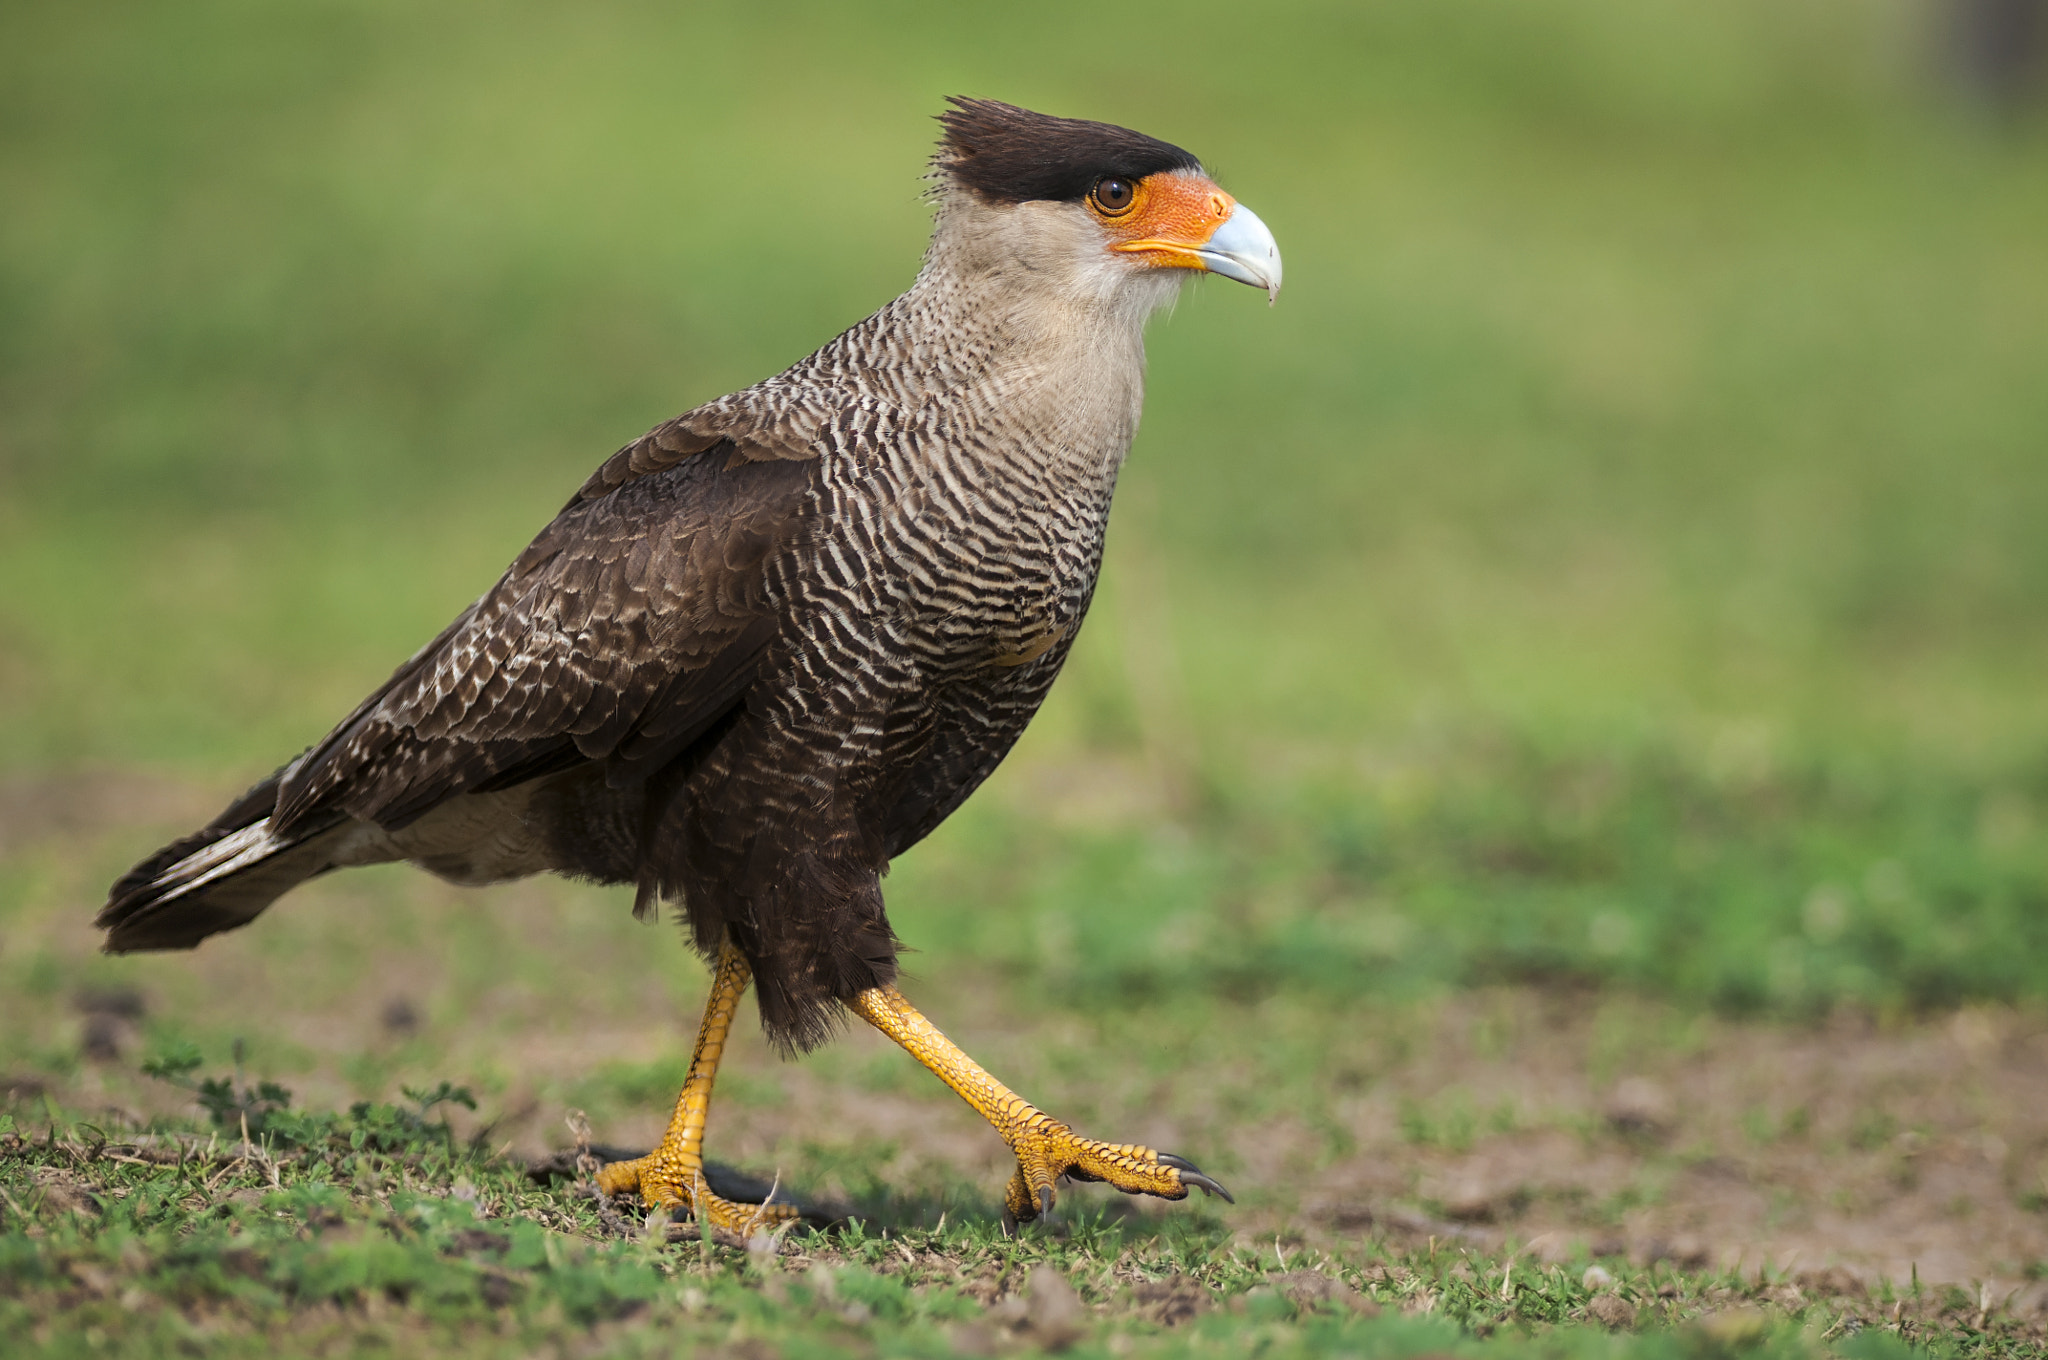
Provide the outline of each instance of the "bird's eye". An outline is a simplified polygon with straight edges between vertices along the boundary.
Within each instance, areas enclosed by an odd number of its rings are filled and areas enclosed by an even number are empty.
[[[1092,205],[1105,216],[1116,216],[1128,211],[1135,200],[1135,188],[1132,181],[1117,177],[1105,177],[1097,182],[1091,193]]]

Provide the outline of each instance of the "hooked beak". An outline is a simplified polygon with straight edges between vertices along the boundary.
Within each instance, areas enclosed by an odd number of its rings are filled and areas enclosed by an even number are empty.
[[[1267,290],[1270,302],[1276,298],[1283,278],[1280,253],[1271,232],[1253,211],[1241,204],[1203,177],[1168,177],[1164,201],[1137,226],[1145,234],[1112,244],[1113,251],[1139,254],[1155,266],[1201,270]]]
[[[1282,283],[1282,261],[1275,239],[1261,219],[1242,203],[1237,203],[1229,217],[1203,245],[1193,252],[1205,271],[1267,290],[1270,302],[1276,299]]]

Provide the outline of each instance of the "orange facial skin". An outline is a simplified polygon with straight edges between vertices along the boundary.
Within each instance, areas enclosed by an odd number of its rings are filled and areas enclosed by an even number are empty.
[[[1142,255],[1144,265],[1202,270],[1205,266],[1196,252],[1207,244],[1237,206],[1234,198],[1205,177],[1187,172],[1166,172],[1133,182],[1134,199],[1122,213],[1108,214],[1090,196],[1088,209],[1114,238],[1110,250]]]

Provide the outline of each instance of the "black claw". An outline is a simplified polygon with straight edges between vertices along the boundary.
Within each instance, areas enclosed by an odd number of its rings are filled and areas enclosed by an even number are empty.
[[[1200,1188],[1206,1193],[1217,1196],[1234,1205],[1234,1197],[1219,1183],[1202,1172],[1193,1163],[1176,1155],[1161,1153],[1156,1156],[1159,1164],[1171,1167],[1180,1172],[1179,1180],[1184,1184]]]
[[[1015,1215],[1006,1206],[1001,1217],[1002,1229],[1005,1237],[1014,1237],[1018,1231],[1019,1223]]]
[[[1041,1215],[1049,1215],[1052,1211],[1055,1197],[1052,1189],[1049,1185],[1040,1187],[1039,1194],[1040,1211]]]

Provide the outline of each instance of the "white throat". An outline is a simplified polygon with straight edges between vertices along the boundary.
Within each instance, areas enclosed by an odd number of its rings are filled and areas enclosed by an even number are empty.
[[[960,189],[945,192],[925,264],[912,288],[890,309],[936,352],[916,356],[933,364],[930,376],[973,410],[997,417],[1005,427],[1039,432],[1048,457],[1075,461],[1113,476],[1135,433],[1142,406],[1145,366],[1142,329],[1150,315],[1175,301],[1184,275],[1181,270],[1136,268],[1112,252],[1085,210],[1074,204],[1040,201],[993,208]]]

